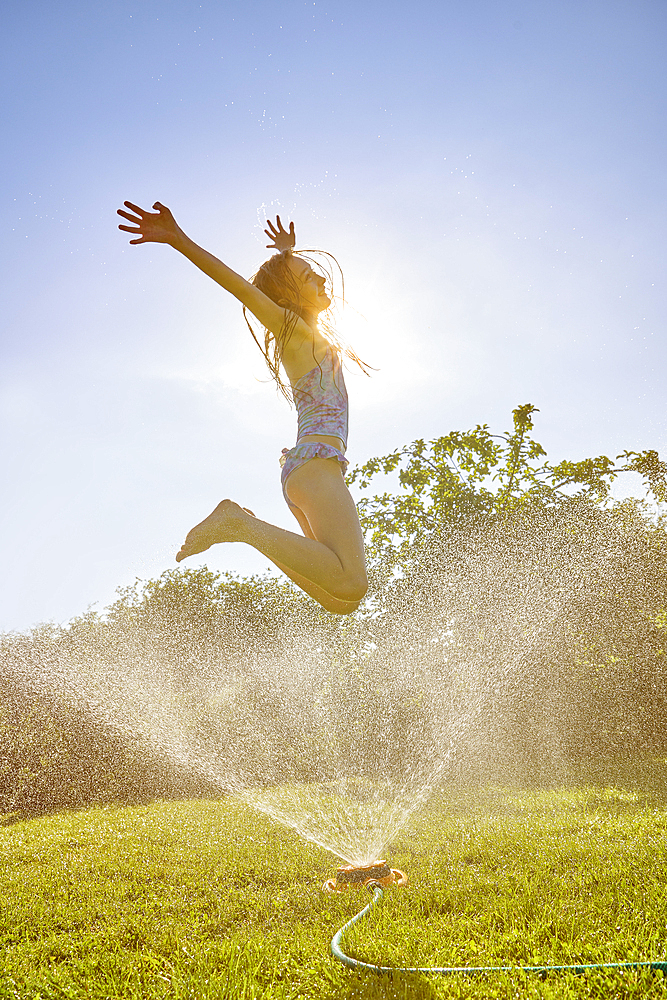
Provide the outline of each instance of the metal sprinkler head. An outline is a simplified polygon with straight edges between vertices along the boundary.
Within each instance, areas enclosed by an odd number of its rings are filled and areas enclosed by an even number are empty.
[[[383,887],[391,885],[404,886],[408,885],[408,878],[401,870],[389,868],[385,860],[376,860],[364,865],[350,865],[339,867],[335,878],[328,879],[322,887],[326,893],[345,892],[348,888],[364,886],[373,883]]]

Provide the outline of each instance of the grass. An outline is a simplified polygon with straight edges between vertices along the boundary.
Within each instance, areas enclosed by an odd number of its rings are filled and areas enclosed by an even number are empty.
[[[283,1000],[486,998],[667,997],[667,982],[659,972],[526,975],[519,972],[474,978],[395,975],[392,981],[350,973],[327,955],[332,934],[370,899],[364,890],[333,897],[322,894],[320,883],[335,871],[336,860],[230,798],[219,802],[163,802],[132,808],[97,808],[0,826],[0,933],[5,947],[0,956],[0,1000],[38,998],[221,998]],[[410,873],[410,888],[386,891],[384,905],[346,937],[346,951],[366,961],[397,965],[563,964],[664,958],[667,953],[667,814],[663,806],[633,790],[588,787],[558,791],[524,792],[496,790],[444,795],[410,824],[388,853],[392,864]]]

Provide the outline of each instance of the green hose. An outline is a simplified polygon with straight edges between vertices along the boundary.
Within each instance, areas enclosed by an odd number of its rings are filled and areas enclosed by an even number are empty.
[[[371,882],[367,885],[373,896],[371,902],[344,925],[333,937],[330,947],[332,955],[349,968],[373,972],[379,975],[389,975],[396,973],[465,974],[469,975],[493,972],[514,972],[519,971],[541,973],[556,971],[564,971],[580,974],[596,969],[605,969],[612,970],[645,968],[667,972],[667,961],[644,961],[613,963],[601,963],[581,965],[537,966],[443,967],[387,967],[366,963],[349,957],[342,951],[341,942],[347,931],[371,911],[374,906],[383,900],[383,891],[380,886]]]

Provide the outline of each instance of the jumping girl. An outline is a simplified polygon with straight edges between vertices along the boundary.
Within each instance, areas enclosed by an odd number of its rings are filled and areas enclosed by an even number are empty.
[[[298,415],[298,436],[295,448],[283,450],[282,487],[286,502],[299,523],[303,536],[265,522],[227,498],[189,532],[176,558],[178,562],[219,542],[244,541],[265,555],[297,585],[330,612],[347,615],[357,609],[368,588],[362,532],[356,509],[343,477],[347,464],[348,403],[342,368],[340,346],[320,328],[319,317],[331,304],[324,277],[312,268],[309,261],[292,253],[295,243],[294,223],[286,232],[279,219],[265,231],[277,253],[264,263],[250,283],[195,243],[180,229],[169,209],[157,202],[150,213],[127,201],[118,214],[132,224],[118,227],[136,236],[130,244],[153,242],[169,244],[235,297],[255,316],[266,332],[262,352],[272,375],[284,394],[294,401]],[[289,382],[289,388],[282,382],[281,367]]]

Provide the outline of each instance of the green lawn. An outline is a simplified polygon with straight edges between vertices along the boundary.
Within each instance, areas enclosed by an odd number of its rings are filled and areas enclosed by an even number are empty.
[[[478,977],[396,977],[390,982],[350,973],[328,956],[331,935],[371,898],[362,889],[331,898],[320,891],[321,882],[335,871],[336,860],[230,798],[222,801],[163,802],[132,808],[98,808],[0,826],[2,953],[0,957],[0,998],[291,998],[406,998],[667,997],[667,982],[659,972],[591,973],[581,977],[553,973],[544,979],[519,973]],[[563,964],[664,958],[667,954],[667,812],[662,804],[631,790],[588,788],[531,793],[499,789],[444,795],[410,824],[387,853],[391,863],[410,874],[410,888],[386,891],[384,904],[347,937],[347,951],[362,960],[397,965]]]

